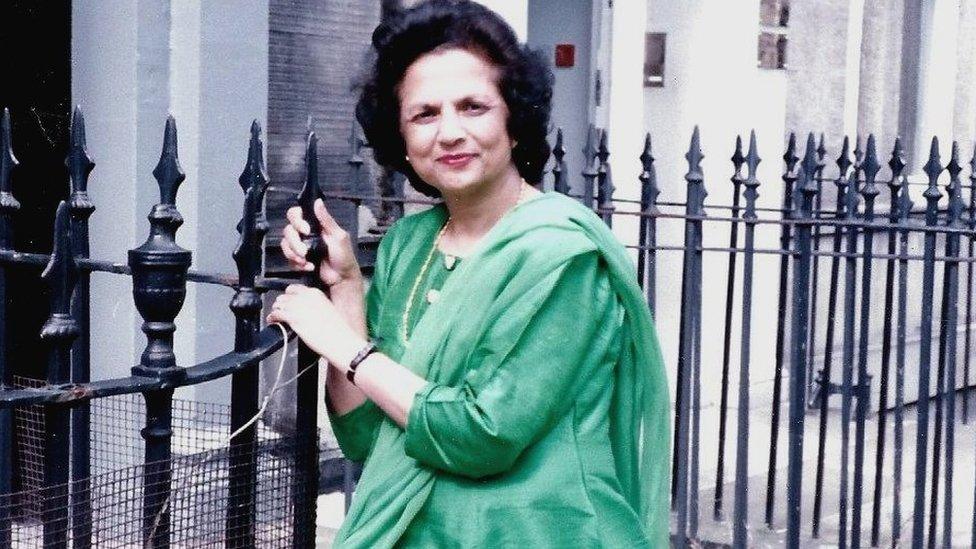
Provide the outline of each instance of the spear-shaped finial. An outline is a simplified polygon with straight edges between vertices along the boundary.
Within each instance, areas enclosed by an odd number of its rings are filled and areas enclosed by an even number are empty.
[[[826,165],[826,160],[827,150],[825,146],[825,136],[822,131],[819,136],[819,141],[817,149],[817,156],[818,170],[822,171]]]
[[[923,171],[928,175],[929,183],[923,195],[926,199],[938,201],[942,196],[937,185],[938,178],[943,169],[941,162],[938,137],[934,136],[931,142],[929,158],[927,162],[923,167]]]
[[[849,137],[845,136],[843,139],[841,152],[836,161],[839,171],[839,176],[837,181],[838,185],[842,184],[847,185],[846,175],[848,170],[852,164],[852,161],[850,157],[850,142]]]
[[[687,206],[689,214],[694,215],[704,215],[704,203],[707,193],[703,184],[704,175],[701,166],[701,162],[704,157],[701,150],[700,141],[700,131],[697,125],[694,128],[689,149],[686,154],[685,157],[688,162],[689,168],[685,178],[688,183],[688,193]]]
[[[959,151],[958,142],[953,141],[952,145],[950,161],[946,167],[946,171],[949,173],[950,177],[947,187],[948,201],[948,215],[947,224],[950,226],[960,226],[962,219],[962,214],[965,208],[965,205],[962,199],[962,185],[959,177],[962,170]]]
[[[324,251],[321,245],[321,239],[317,236],[322,229],[314,212],[314,202],[318,199],[325,199],[320,185],[318,173],[317,136],[314,131],[309,131],[306,138],[305,169],[305,179],[301,190],[298,196],[298,203],[302,210],[303,217],[310,226],[310,236],[303,239],[308,247],[306,259],[313,264],[317,264],[321,261]]]
[[[654,166],[655,159],[652,152],[651,134],[646,132],[643,150],[640,156],[642,171],[639,177],[642,185],[642,196],[641,201],[642,207],[642,211],[647,214],[659,212],[656,203],[660,192],[656,179],[656,170]]]
[[[889,184],[893,187],[897,187],[899,178],[906,165],[904,159],[903,146],[900,137],[895,137],[894,146],[892,151],[891,158],[888,163],[892,173],[892,176]]]
[[[734,172],[731,180],[735,186],[742,182],[742,175],[741,171],[746,157],[743,154],[743,148],[741,135],[736,135],[735,148],[733,154],[730,159],[733,164]]]
[[[872,199],[877,196],[880,192],[875,182],[877,174],[881,167],[877,157],[875,138],[873,134],[869,134],[867,142],[867,147],[865,156],[861,166],[865,179],[865,183],[860,190],[861,194],[867,199]]]
[[[799,160],[799,158],[796,154],[796,136],[794,132],[790,132],[788,139],[787,147],[782,157],[785,165],[784,177],[792,176],[796,164]]]
[[[68,169],[72,193],[86,192],[89,174],[96,165],[87,152],[86,145],[86,133],[84,117],[80,107],[76,107],[72,115],[69,145],[69,152],[65,160],[65,165]]]
[[[177,131],[175,120],[171,114],[166,120],[163,144],[161,155],[153,174],[157,181],[160,191],[160,204],[174,206],[177,192],[180,184],[185,180],[185,173],[180,164],[178,156]]]
[[[745,219],[757,219],[755,204],[758,197],[758,187],[760,183],[757,178],[757,170],[761,159],[758,155],[756,134],[754,129],[750,131],[750,139],[748,152],[745,158],[747,169],[747,176],[743,183],[746,187],[743,195],[746,200],[746,206],[744,216]]]
[[[51,315],[42,327],[41,338],[66,345],[80,332],[77,323],[70,315],[71,297],[78,279],[77,267],[72,249],[69,211],[67,203],[61,200],[57,209],[54,228],[53,249],[46,267],[40,277],[51,287]],[[49,373],[49,379],[58,382],[64,381],[60,378],[64,371],[57,374]]]

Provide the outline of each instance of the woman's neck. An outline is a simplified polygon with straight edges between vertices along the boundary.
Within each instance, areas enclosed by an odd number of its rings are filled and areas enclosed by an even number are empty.
[[[514,169],[500,184],[490,186],[480,193],[465,194],[461,196],[445,194],[444,199],[450,218],[450,224],[441,241],[441,249],[456,255],[467,255],[477,243],[498,221],[506,213],[516,205],[522,193],[522,179]]]

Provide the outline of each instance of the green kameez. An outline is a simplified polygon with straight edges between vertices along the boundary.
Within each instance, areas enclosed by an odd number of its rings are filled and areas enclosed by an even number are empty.
[[[366,298],[369,330],[383,352],[429,380],[415,398],[404,430],[370,401],[339,417],[329,412],[335,434],[347,458],[366,462],[356,499],[337,539],[337,547],[654,547],[667,544],[667,393],[660,358],[645,306],[637,314],[633,292],[621,291],[621,261],[630,261],[594,215],[561,195],[547,194],[521,204],[498,223],[475,254],[449,268],[437,251],[411,307],[409,350],[403,343],[401,321],[410,289],[446,216],[443,205],[401,220],[381,242],[374,279]],[[430,306],[426,297],[430,288],[443,290]],[[641,328],[651,331],[642,338],[630,337]],[[638,356],[654,364],[633,367]],[[583,229],[567,221],[578,218]],[[644,431],[633,429],[644,419]],[[643,435],[643,455],[637,450]]]

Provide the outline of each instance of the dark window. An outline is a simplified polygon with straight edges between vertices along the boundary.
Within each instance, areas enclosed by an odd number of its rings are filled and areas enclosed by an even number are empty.
[[[765,69],[786,69],[787,31],[789,16],[789,0],[760,0],[760,30],[758,42],[758,67]]]
[[[664,83],[665,51],[666,33],[647,33],[645,43],[644,86],[647,87],[663,87]]]

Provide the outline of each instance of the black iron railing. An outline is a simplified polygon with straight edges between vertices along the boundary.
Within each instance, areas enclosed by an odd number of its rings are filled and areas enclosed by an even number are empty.
[[[567,167],[562,131],[555,133],[551,179],[544,186],[580,199],[610,225],[617,219],[638,217],[638,233],[624,243],[636,253],[638,279],[658,320],[677,323],[677,337],[662,339],[675,358],[672,506],[673,542],[680,547],[700,542],[741,547],[762,545],[796,547],[820,540],[843,547],[976,545],[971,515],[965,537],[952,525],[969,506],[954,488],[972,486],[973,478],[954,479],[958,457],[972,463],[975,448],[955,444],[960,431],[970,440],[974,434],[970,419],[973,248],[976,241],[976,154],[970,165],[969,201],[964,203],[959,148],[953,143],[951,160],[944,166],[935,140],[924,171],[927,182],[909,182],[900,141],[895,141],[885,175],[873,135],[851,151],[847,138],[838,148],[835,173],[828,178],[827,145],[810,134],[801,150],[792,134],[782,158],[781,182],[760,182],[758,138],[752,133],[746,149],[738,138],[731,158],[730,203],[708,204],[698,129],[686,155],[685,198],[663,201],[649,135],[638,160],[640,199],[615,198],[605,130],[592,129],[584,147],[584,164],[578,172]],[[659,266],[677,261],[680,252],[680,298],[663,305],[658,294],[678,287],[676,281],[660,289]],[[328,198],[364,204],[377,197],[333,192]],[[924,184],[925,209],[913,208],[909,189]],[[757,205],[762,189],[772,187],[779,207]],[[403,193],[386,191],[382,203],[403,203]],[[722,287],[717,299],[704,299],[705,288]],[[830,183],[835,187],[835,201],[823,198]],[[771,294],[771,304],[756,298]],[[704,428],[717,435],[703,439]]]
[[[161,158],[154,171],[161,197],[149,214],[150,233],[145,243],[129,252],[127,265],[89,259],[88,220],[95,209],[87,194],[87,179],[94,166],[86,151],[84,122],[80,111],[74,112],[67,165],[71,189],[69,200],[58,207],[54,228],[54,246],[51,255],[20,253],[10,249],[11,218],[20,206],[10,191],[15,162],[8,113],[4,111],[0,128],[0,303],[5,302],[5,270],[11,266],[45,267],[42,276],[51,287],[51,313],[39,336],[50,350],[46,381],[16,380],[5,353],[6,324],[0,321],[0,542],[0,547],[26,547],[199,546],[208,543],[237,547],[314,547],[316,499],[320,486],[316,356],[301,348],[297,372],[298,414],[293,434],[281,435],[250,421],[259,411],[258,369],[260,361],[284,346],[286,332],[261,327],[262,294],[284,288],[290,281],[262,277],[265,233],[264,195],[268,187],[259,125],[252,125],[246,166],[238,182],[245,194],[238,246],[233,252],[237,275],[191,271],[191,251],[178,247],[174,237],[183,220],[176,206],[177,189],[185,177],[178,160],[176,124],[172,118],[166,121]],[[148,344],[129,378],[91,381],[89,363],[88,275],[94,271],[132,277],[134,303],[142,318]],[[235,349],[210,361],[180,367],[173,350],[174,319],[182,307],[188,281],[232,287],[235,291],[230,307],[235,319]],[[186,403],[173,400],[174,389],[230,376],[232,401],[227,414],[184,414]],[[319,196],[315,133],[308,133],[306,184],[299,201],[306,208]],[[19,451],[41,461],[33,473],[13,464]],[[124,434],[140,432],[145,450],[141,457],[129,456],[136,442]],[[207,438],[177,433],[174,454],[174,422],[178,428],[218,434]],[[129,400],[140,394],[144,405]],[[343,467],[349,483],[351,468]],[[99,428],[109,420],[112,429]]]

